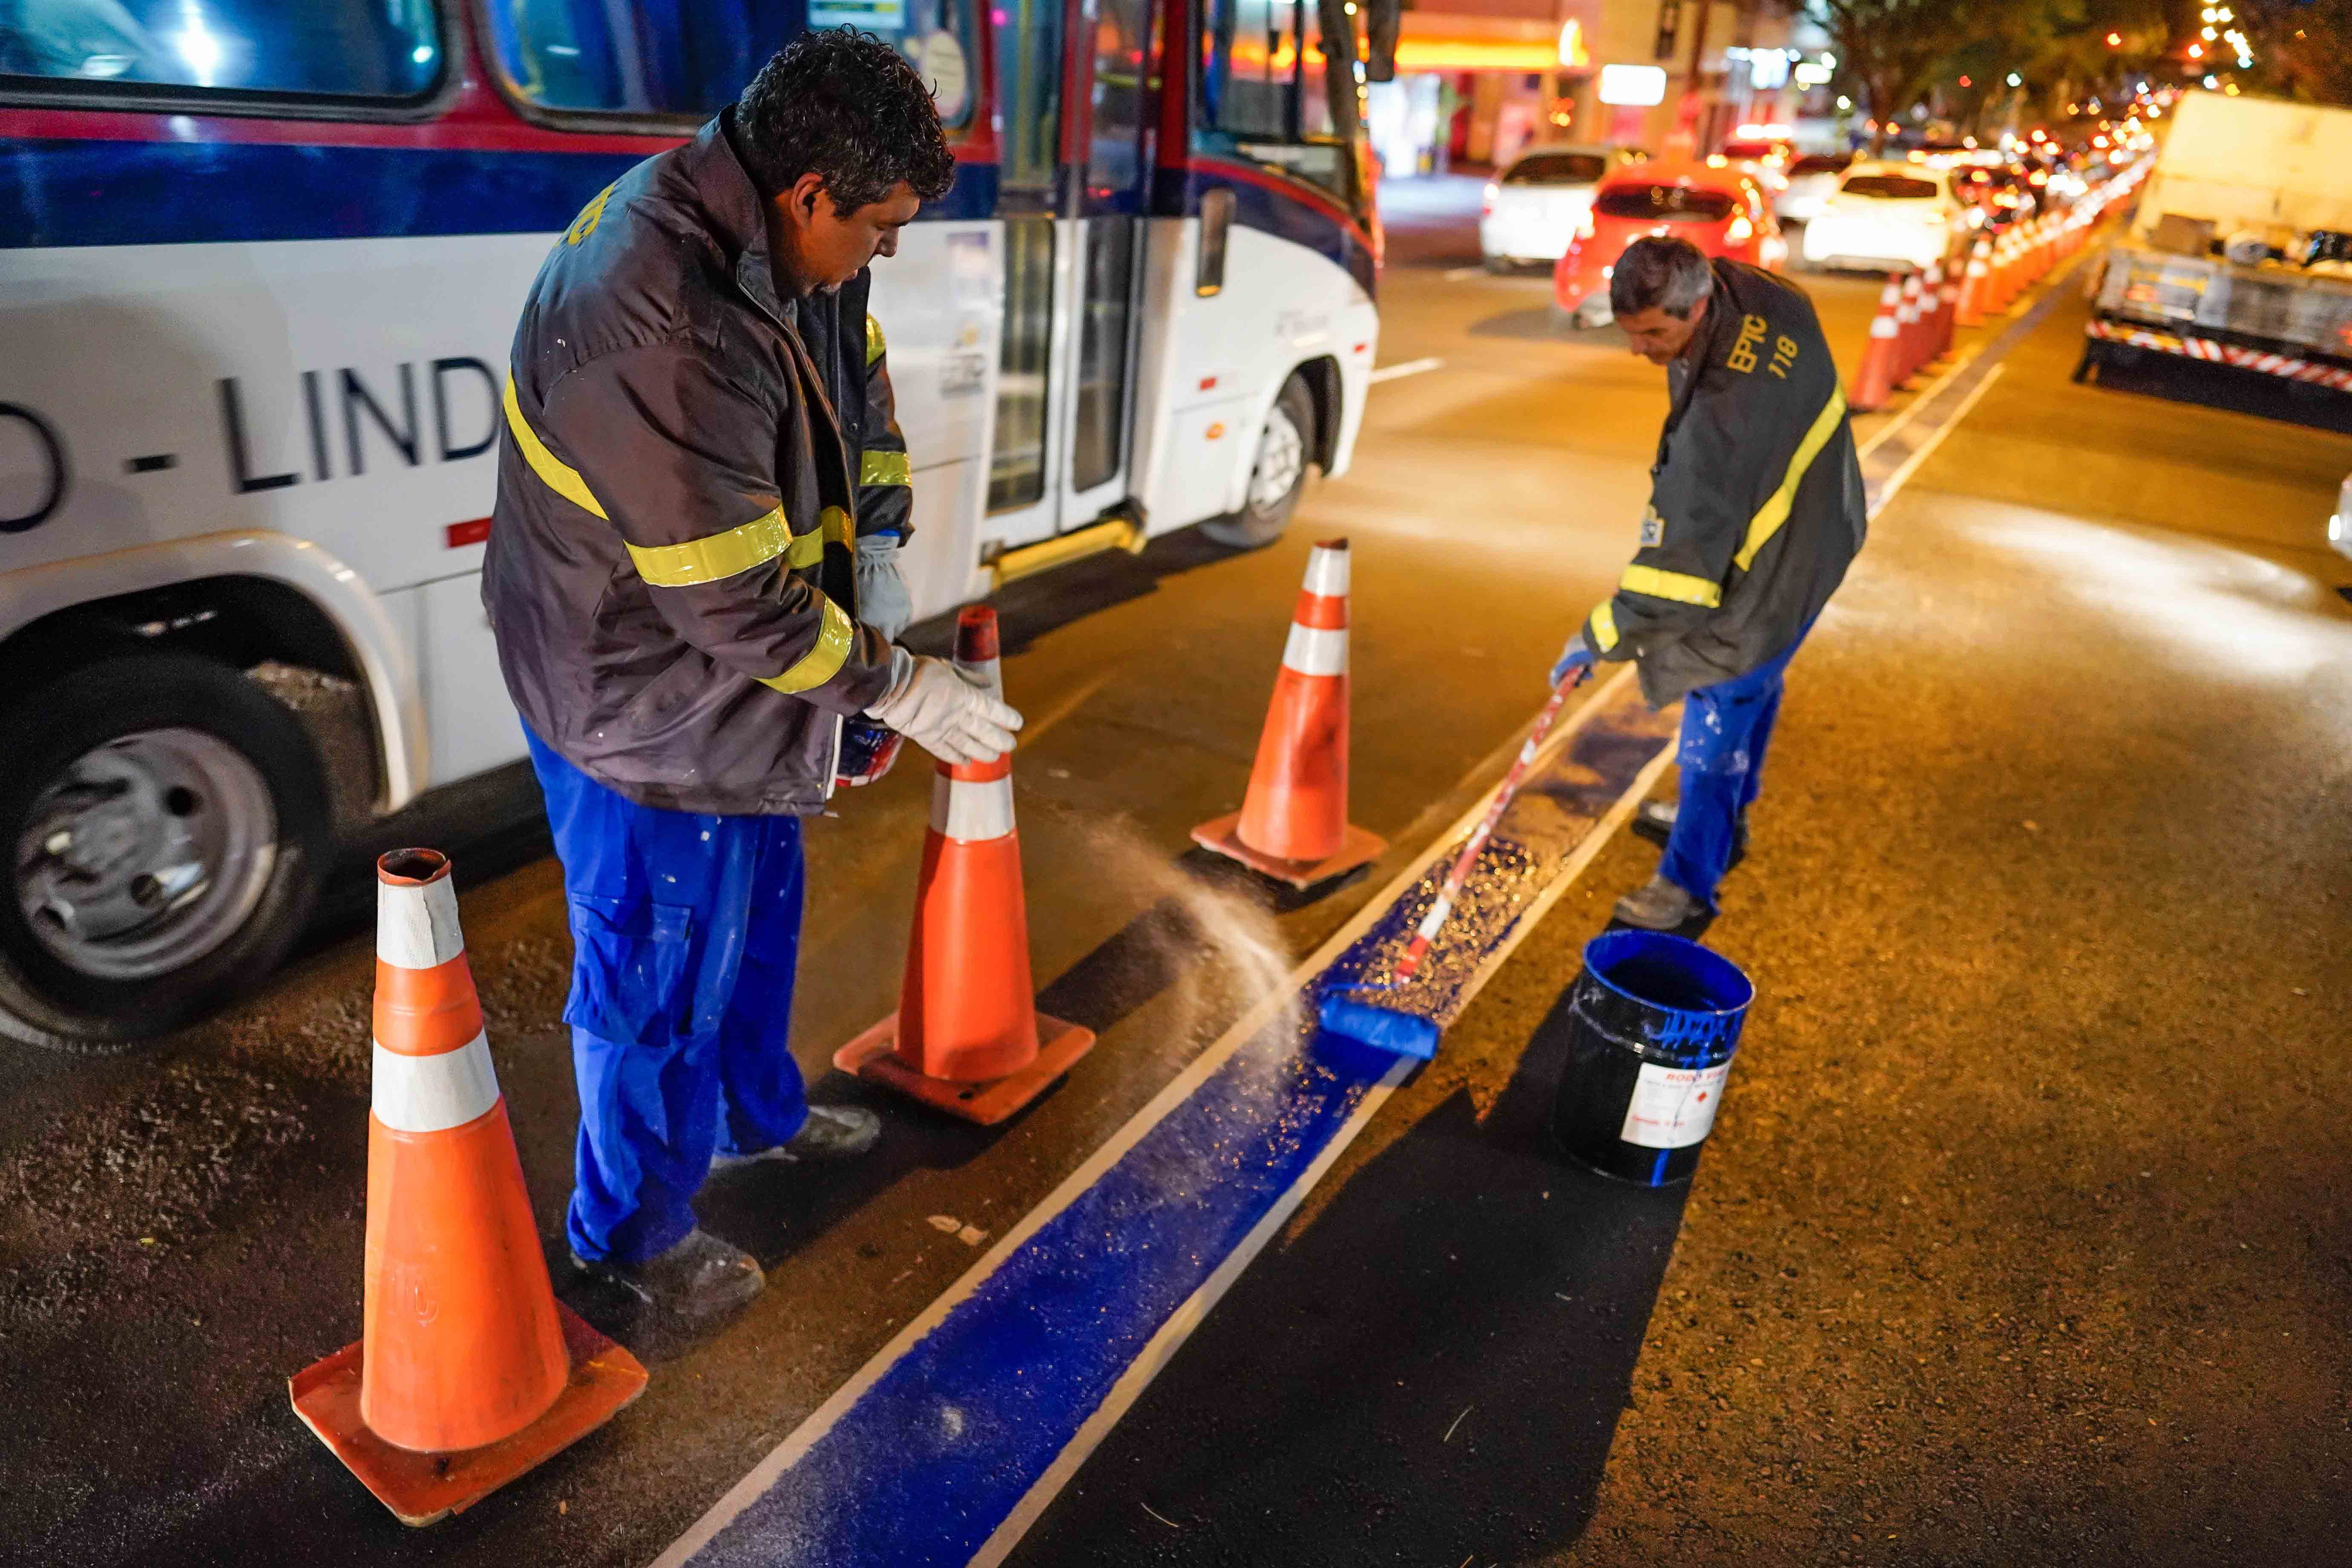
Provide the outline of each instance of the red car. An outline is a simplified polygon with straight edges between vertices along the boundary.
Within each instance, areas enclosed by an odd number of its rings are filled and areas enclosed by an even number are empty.
[[[1633,239],[1648,235],[1672,234],[1689,239],[1711,257],[1725,257],[1779,270],[1789,248],[1779,231],[1767,195],[1755,176],[1722,158],[1699,163],[1649,162],[1627,168],[1603,180],[1555,271],[1555,305],[1580,327],[1610,321],[1609,280],[1615,260]]]

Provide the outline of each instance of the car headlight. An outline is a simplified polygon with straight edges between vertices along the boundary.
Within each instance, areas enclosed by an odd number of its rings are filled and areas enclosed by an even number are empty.
[[[1740,215],[1734,217],[1726,233],[1726,243],[1736,246],[1746,244],[1753,236],[1753,227],[1746,215]]]
[[[1592,210],[1588,206],[1578,213],[1573,237],[1580,240],[1589,240],[1594,237],[1596,230]]]

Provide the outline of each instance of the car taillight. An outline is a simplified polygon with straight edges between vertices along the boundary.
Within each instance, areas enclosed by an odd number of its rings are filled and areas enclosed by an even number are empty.
[[[1482,216],[1491,216],[1497,195],[1497,185],[1490,181],[1483,187],[1482,197]]]

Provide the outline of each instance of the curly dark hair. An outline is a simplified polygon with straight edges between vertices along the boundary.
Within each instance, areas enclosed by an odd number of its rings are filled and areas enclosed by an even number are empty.
[[[932,97],[919,73],[889,44],[870,34],[845,27],[807,32],[774,54],[743,90],[736,110],[736,146],[756,186],[770,199],[788,189],[805,173],[818,173],[838,216],[884,199],[901,180],[922,200],[935,200],[948,193],[955,168]]]

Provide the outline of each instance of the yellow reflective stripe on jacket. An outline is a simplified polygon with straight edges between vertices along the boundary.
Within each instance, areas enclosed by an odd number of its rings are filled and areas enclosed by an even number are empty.
[[[861,455],[860,485],[886,485],[905,486],[910,483],[908,454],[903,452],[868,450]]]
[[[1711,608],[1721,605],[1721,584],[1698,576],[1634,564],[1627,566],[1619,584],[1623,591]]]
[[[1612,607],[1609,602],[1604,601],[1592,611],[1590,618],[1595,651],[1605,653],[1614,648],[1620,639],[1614,621]]]
[[[869,367],[881,358],[887,350],[887,342],[882,330],[870,312],[866,319],[866,363]]]
[[[509,426],[522,457],[540,479],[557,493],[601,519],[608,517],[579,473],[553,456],[522,416],[517,398],[513,378],[510,374],[504,389],[503,403]]]
[[[818,687],[834,677],[845,663],[855,639],[855,626],[846,614],[829,597],[823,600],[822,622],[818,640],[811,651],[779,675],[762,679],[761,683],[785,694],[795,694]]]
[[[1794,493],[1809,468],[1838,426],[1847,409],[1842,389],[1834,388],[1797,449],[1780,486],[1751,521],[1741,547],[1733,561],[1741,571],[1748,570],[1757,554],[1785,523],[1791,509]]]
[[[692,586],[720,581],[786,555],[794,566],[812,564],[821,557],[822,541],[816,533],[804,536],[814,546],[805,561],[799,558],[803,547],[793,536],[780,507],[736,528],[677,544],[656,546],[625,545],[642,578],[650,585],[668,587]]]

